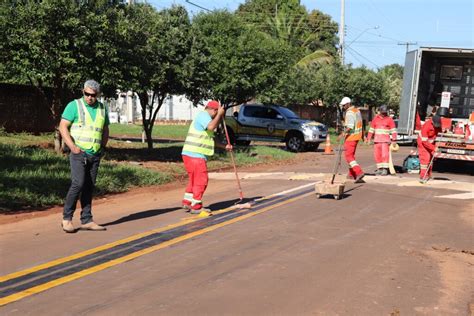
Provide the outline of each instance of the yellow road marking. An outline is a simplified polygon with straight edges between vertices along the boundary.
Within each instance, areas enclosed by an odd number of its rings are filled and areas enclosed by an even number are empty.
[[[266,207],[260,210],[208,227],[202,229],[173,239],[162,243],[124,256],[72,274],[28,289],[5,297],[0,299],[0,306],[2,306],[29,296],[72,281],[114,266],[131,260],[144,255],[170,246],[175,244],[206,233],[251,217],[282,205],[284,205],[313,194],[313,192],[310,192]],[[78,258],[80,254],[97,252],[99,248],[104,249],[110,248],[112,244],[119,244],[125,240],[135,240],[137,238],[149,235],[154,232],[160,231],[172,227],[182,226],[182,222],[181,224],[170,225],[166,227],[141,234],[136,235],[126,239],[89,250],[66,258],[60,259],[26,270],[15,273],[14,274],[24,275],[23,271],[38,271],[40,266],[51,266],[71,260],[63,260],[69,258]],[[51,265],[52,262],[56,263]]]

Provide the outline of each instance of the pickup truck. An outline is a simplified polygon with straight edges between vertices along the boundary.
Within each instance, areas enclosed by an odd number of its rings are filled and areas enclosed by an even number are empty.
[[[327,127],[323,124],[314,121],[302,119],[296,114],[288,108],[276,105],[245,104],[240,106],[240,110],[231,116],[226,116],[225,120],[227,127],[231,143],[239,145],[248,146],[251,141],[280,142],[285,142],[288,150],[295,152],[302,151],[304,148],[317,149],[320,143],[325,141],[327,134]]]

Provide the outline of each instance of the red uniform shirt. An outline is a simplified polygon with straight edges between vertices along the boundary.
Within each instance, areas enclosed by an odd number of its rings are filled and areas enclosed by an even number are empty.
[[[382,143],[380,142],[388,143],[392,141],[396,141],[397,136],[395,123],[391,117],[387,116],[376,115],[376,117],[372,120],[369,131],[367,140],[370,141],[374,135],[374,142],[377,143]],[[392,136],[390,139],[390,135]]]
[[[441,128],[438,128],[434,127],[432,120],[427,120],[422,127],[420,134],[418,137],[417,142],[419,146],[421,145],[427,149],[428,151],[433,152],[435,149],[435,145],[433,144],[439,132],[441,132]]]

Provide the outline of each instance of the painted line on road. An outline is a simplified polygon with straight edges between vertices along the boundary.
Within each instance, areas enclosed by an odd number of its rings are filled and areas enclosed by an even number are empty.
[[[268,196],[257,200],[263,204],[256,204],[252,209],[240,210],[232,207],[214,212],[216,215],[203,219],[197,219],[167,226],[162,228],[139,234],[67,257],[58,259],[35,267],[0,277],[0,306],[13,302],[34,294],[42,292],[56,286],[78,279],[91,274],[150,253],[203,234],[262,213],[305,197],[314,194],[313,189],[307,189],[288,196],[284,193],[297,191],[314,185],[314,183],[305,185]]]

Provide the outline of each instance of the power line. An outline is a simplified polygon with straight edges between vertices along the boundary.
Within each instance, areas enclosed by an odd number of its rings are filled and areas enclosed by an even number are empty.
[[[402,45],[406,46],[406,52],[410,51],[409,50],[409,46],[412,45],[418,45],[418,43],[416,42],[400,42],[396,45]]]
[[[380,68],[380,66],[379,66],[373,62],[369,59],[362,55],[358,52],[352,48],[350,47],[348,47],[346,48],[353,52],[360,56],[360,57],[364,59],[370,63],[378,68]]]

